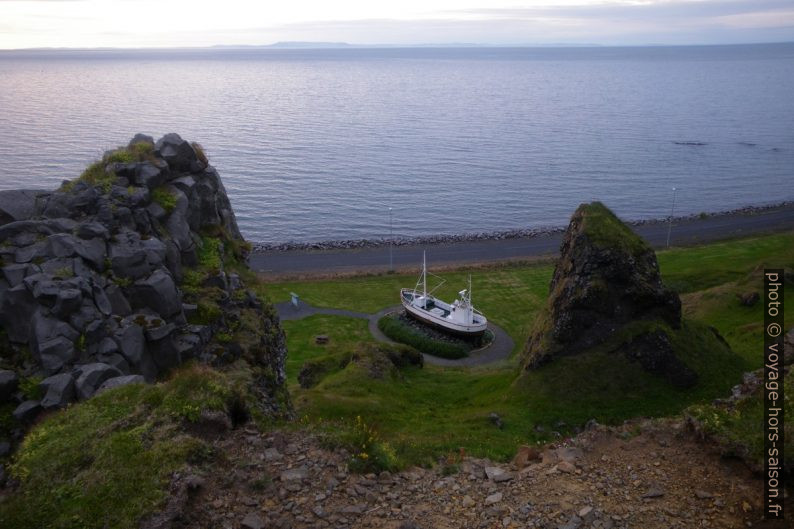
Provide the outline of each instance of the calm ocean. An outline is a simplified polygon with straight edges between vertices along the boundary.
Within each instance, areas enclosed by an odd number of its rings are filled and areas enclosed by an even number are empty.
[[[224,180],[244,235],[255,242],[309,241],[388,237],[390,206],[395,237],[501,230],[564,224],[578,203],[599,198],[627,219],[659,218],[670,214],[673,186],[679,187],[675,213],[690,214],[794,199],[794,44],[773,45],[654,48],[489,48],[285,50],[281,49],[57,52],[0,52],[0,188],[51,188],[76,175],[105,149],[124,143],[137,131],[157,136],[173,131],[202,144]]]

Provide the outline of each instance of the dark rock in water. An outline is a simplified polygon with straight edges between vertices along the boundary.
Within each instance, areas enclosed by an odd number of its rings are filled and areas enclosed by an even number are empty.
[[[80,373],[76,383],[77,394],[80,400],[84,400],[93,396],[96,391],[106,380],[123,375],[119,370],[114,367],[104,363],[92,363],[78,367]]]
[[[41,402],[41,407],[45,409],[66,407],[66,405],[75,400],[75,381],[71,374],[66,373],[62,373],[45,378],[38,386],[44,391],[44,397]]]
[[[12,397],[17,390],[19,382],[18,377],[15,372],[8,370],[0,370],[0,402],[8,400]]]
[[[693,383],[695,375],[679,361],[672,351],[669,338],[652,330],[654,322],[677,330],[681,325],[681,304],[677,294],[663,286],[654,250],[601,203],[582,204],[573,215],[562,241],[560,258],[556,265],[550,287],[550,294],[546,311],[540,315],[527,346],[524,363],[527,368],[536,367],[557,356],[577,354],[602,344],[629,328],[645,328],[649,331],[632,331],[618,348],[641,363],[647,369],[676,379],[671,382],[681,385]],[[644,326],[637,322],[648,322]]]

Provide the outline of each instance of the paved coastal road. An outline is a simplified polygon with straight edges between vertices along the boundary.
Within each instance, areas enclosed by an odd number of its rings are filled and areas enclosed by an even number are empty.
[[[427,250],[428,259],[435,267],[449,265],[480,263],[514,259],[523,259],[557,254],[562,234],[554,233],[527,238],[400,246],[393,247],[394,269],[415,269],[421,261],[423,250]],[[386,271],[389,263],[389,246],[347,250],[299,250],[276,252],[258,252],[251,255],[248,263],[255,271],[274,276],[328,275],[341,273]],[[698,219],[674,220],[670,245],[683,246],[755,234],[794,230],[794,204],[782,207],[764,210],[754,213],[727,214]],[[667,223],[655,223],[634,227],[636,232],[657,248],[665,247],[668,227]]]

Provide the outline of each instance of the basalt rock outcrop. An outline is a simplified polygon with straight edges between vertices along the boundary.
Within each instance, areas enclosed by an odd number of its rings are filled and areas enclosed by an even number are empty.
[[[148,136],[136,135],[128,146],[108,152],[79,178],[65,183],[59,190],[48,192],[28,190],[0,192],[0,398],[17,406],[13,415],[23,422],[32,420],[41,409],[62,407],[73,401],[89,398],[97,391],[143,380],[152,382],[172,368],[190,359],[222,366],[243,357],[256,371],[264,405],[277,412],[285,377],[285,338],[274,310],[244,286],[242,278],[230,269],[244,270],[245,244],[218,172],[208,162],[201,148],[172,133],[155,142]]]
[[[535,368],[561,355],[575,355],[599,347],[623,354],[640,363],[646,370],[663,376],[677,386],[690,386],[696,382],[696,374],[676,357],[669,332],[681,327],[681,303],[677,294],[663,285],[654,251],[602,203],[582,204],[573,215],[562,241],[560,258],[555,267],[547,305],[538,318],[526,348],[524,364],[526,368]]]

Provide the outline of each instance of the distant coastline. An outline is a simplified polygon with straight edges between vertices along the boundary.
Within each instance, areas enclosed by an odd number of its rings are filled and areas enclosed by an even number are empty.
[[[268,243],[252,242],[253,252],[284,252],[306,250],[329,250],[374,248],[392,246],[428,245],[480,241],[534,238],[564,232],[566,225],[543,227],[457,234],[443,234],[409,237],[354,239],[307,242],[298,242]],[[794,208],[794,201],[783,201],[778,203],[756,206],[749,206],[723,211],[676,216],[672,218],[673,223],[708,218],[758,214],[766,211],[784,208]],[[624,220],[628,224],[636,227],[670,222],[670,217],[639,220]]]

